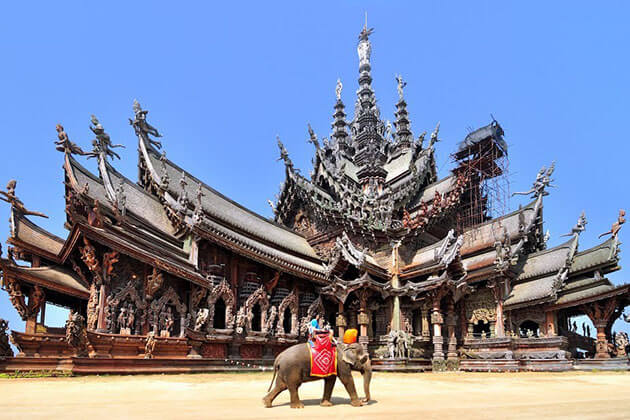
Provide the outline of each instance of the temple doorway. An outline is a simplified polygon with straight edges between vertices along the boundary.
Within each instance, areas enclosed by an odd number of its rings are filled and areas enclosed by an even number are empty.
[[[256,331],[258,332],[262,331],[262,314],[260,305],[257,303],[253,306],[252,311],[252,320],[251,325],[252,331]]]
[[[223,299],[219,298],[215,304],[213,324],[213,328],[218,329],[226,329],[226,305]]]
[[[283,331],[286,335],[291,333],[292,325],[292,315],[291,310],[288,306],[284,311],[283,322]]]

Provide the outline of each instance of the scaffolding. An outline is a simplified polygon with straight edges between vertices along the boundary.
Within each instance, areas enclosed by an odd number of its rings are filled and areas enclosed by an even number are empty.
[[[451,155],[455,168],[452,172],[456,175],[465,174],[467,181],[462,197],[461,202],[456,214],[458,231],[462,232],[468,228],[506,214],[509,209],[509,163],[507,145],[503,138],[503,130],[495,119],[491,124],[469,133],[459,145],[457,151]]]

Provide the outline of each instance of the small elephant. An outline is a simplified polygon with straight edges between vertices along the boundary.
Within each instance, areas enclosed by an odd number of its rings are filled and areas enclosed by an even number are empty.
[[[277,356],[274,363],[274,375],[267,394],[263,399],[264,407],[271,407],[274,399],[283,391],[288,389],[290,393],[290,407],[299,409],[304,407],[298,396],[298,388],[302,383],[321,379],[325,381],[323,397],[320,406],[332,406],[331,397],[337,376],[344,385],[351,399],[351,405],[357,407],[362,405],[370,400],[370,383],[372,375],[372,368],[368,353],[364,349],[362,345],[357,343],[337,345],[337,374],[323,378],[310,375],[310,351],[307,344],[301,343],[288,348]],[[365,396],[363,400],[358,399],[351,370],[361,371],[363,378]],[[275,387],[272,388],[275,379]]]

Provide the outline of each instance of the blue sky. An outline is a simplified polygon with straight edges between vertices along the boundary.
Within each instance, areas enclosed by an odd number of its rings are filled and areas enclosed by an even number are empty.
[[[62,123],[72,140],[87,148],[93,136],[88,127],[90,114],[96,114],[114,141],[127,146],[114,166],[134,180],[137,173],[136,139],[128,122],[134,97],[150,111],[149,119],[164,135],[163,143],[169,157],[229,197],[266,216],[272,216],[266,200],[273,198],[284,175],[274,138],[281,136],[295,164],[308,173],[313,147],[306,142],[308,121],[320,136],[329,136],[336,79],[344,82],[343,99],[351,113],[357,82],[356,38],[367,10],[369,25],[376,29],[372,39],[373,84],[383,116],[392,120],[396,98],[395,73],[401,73],[408,83],[405,94],[415,135],[441,121],[441,141],[436,148],[441,177],[451,169],[449,155],[468,130],[489,123],[491,112],[504,127],[510,148],[510,179],[513,191],[528,189],[539,167],[556,160],[555,188],[544,202],[545,227],[551,231],[551,245],[559,244],[584,209],[589,222],[580,242],[583,249],[597,244],[597,235],[609,229],[620,208],[630,208],[626,174],[630,152],[627,123],[630,99],[627,45],[630,33],[628,2],[607,2],[595,8],[593,2],[387,2],[383,1],[235,2],[4,2],[0,9],[0,119],[2,150],[0,183],[18,178],[18,194],[29,208],[50,214],[50,220],[37,219],[37,224],[65,238],[62,155],[54,150],[55,124]],[[0,317],[10,320],[11,328],[23,328],[4,291],[0,293]],[[52,325],[63,325],[63,315],[50,309],[46,316]],[[610,276],[618,284],[630,276],[623,270]],[[8,237],[7,222],[0,224],[0,238]],[[8,205],[1,205],[0,221],[7,220]],[[510,202],[512,209],[527,200],[517,197]]]

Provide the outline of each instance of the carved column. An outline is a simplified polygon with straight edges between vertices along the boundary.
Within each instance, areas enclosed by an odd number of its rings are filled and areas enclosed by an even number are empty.
[[[447,359],[450,360],[458,360],[457,347],[457,341],[455,332],[455,328],[457,321],[457,319],[454,308],[454,304],[451,300],[448,307],[448,313],[446,322],[447,326],[448,338],[449,336]]]
[[[347,321],[344,315],[343,316],[344,307],[343,303],[339,303],[338,310],[339,311],[336,319],[336,323],[338,330],[339,337],[343,337],[343,336],[345,332],[345,328],[347,325]]]
[[[399,274],[399,249],[401,242],[399,241],[392,244],[392,262],[393,260],[392,269],[392,274],[393,272],[391,283],[392,287],[396,288],[400,287]],[[394,296],[393,299],[392,309],[391,328],[392,331],[397,331],[402,329],[401,323],[400,304],[400,300],[399,296]]]
[[[606,328],[609,324],[617,308],[617,302],[616,298],[610,298],[604,301],[595,302],[582,306],[583,310],[593,323],[597,330],[596,347],[596,351],[595,358],[610,358],[610,354],[608,352],[608,342],[606,334]]]
[[[368,291],[364,289],[359,292],[359,298],[360,306],[357,321],[360,327],[360,337],[368,337],[367,331],[367,327],[369,323],[369,317],[367,314],[367,300],[369,295]]]
[[[440,313],[439,301],[437,301],[437,306],[435,303],[432,310],[431,317],[431,322],[433,326],[433,342],[434,346],[433,361],[444,361],[443,342],[442,331],[441,327],[443,323],[443,317],[441,311]]]
[[[501,337],[505,337],[503,302],[505,283],[507,280],[502,281],[498,280],[488,281],[488,285],[492,290],[496,306],[496,322],[490,322],[490,330],[491,336]]]
[[[107,332],[107,324],[106,320],[105,307],[107,302],[108,288],[104,282],[100,284],[99,293],[98,309],[97,328],[97,332]]]
[[[428,308],[424,307],[421,310],[421,314],[422,320],[421,318],[422,328],[422,337],[427,339],[428,340],[430,336],[429,325],[429,312]]]

